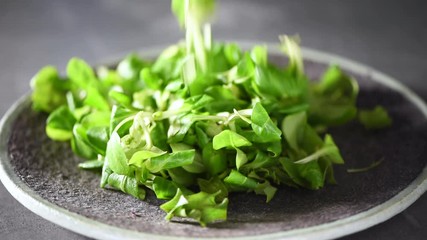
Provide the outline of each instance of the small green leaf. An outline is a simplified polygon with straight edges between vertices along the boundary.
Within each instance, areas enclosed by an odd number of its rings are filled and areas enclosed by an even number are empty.
[[[239,62],[236,66],[236,76],[232,76],[233,81],[237,83],[241,83],[249,79],[254,75],[255,65],[250,56],[249,53],[245,53]]]
[[[317,160],[321,157],[323,157],[331,155],[339,155],[338,148],[335,146],[324,146],[324,147],[315,152],[308,156],[295,162],[297,164],[304,164]]]
[[[207,20],[207,16],[208,17],[214,12],[215,8],[215,0],[188,0],[188,6],[185,5],[186,1],[182,0],[172,0],[172,11],[177,18],[181,26],[185,26],[185,16],[192,16],[197,23],[201,23]]]
[[[307,124],[307,119],[305,111],[286,116],[282,123],[282,130],[285,138],[290,147],[295,150],[299,149],[301,140],[304,135],[305,128]]]
[[[209,112],[221,112],[226,111],[231,112],[235,109],[240,109],[248,104],[247,102],[240,99],[238,95],[240,91],[236,88],[225,88],[221,86],[211,86],[205,90],[205,93],[212,97],[212,101],[207,104],[206,103],[206,107]]]
[[[180,208],[188,203],[188,201],[182,193],[180,189],[178,188],[174,197],[169,201],[161,205],[160,208],[167,213],[166,217],[165,218],[166,220],[170,220],[173,218],[174,214],[174,212]]]
[[[322,93],[322,94],[332,96],[336,98],[339,97],[344,97],[353,100],[357,97],[358,92],[359,88],[357,82],[353,79],[344,73],[339,66],[335,65],[331,65],[325,72],[322,77],[316,89]]]
[[[266,153],[259,151],[256,155],[255,159],[251,162],[247,163],[246,165],[242,167],[242,171],[250,172],[248,171],[250,170],[264,168],[270,167],[271,166],[277,164],[277,158],[274,158],[267,155]]]
[[[338,102],[334,103],[327,99],[319,97],[321,98],[313,98],[312,103],[309,110],[309,116],[310,122],[321,125],[330,126],[335,126],[344,124],[354,119],[357,115],[357,109],[354,105],[354,103]]]
[[[176,167],[178,168],[172,168],[168,170],[167,171],[173,182],[174,182],[180,185],[187,187],[193,186],[195,184],[197,177],[196,175],[188,172],[181,167]]]
[[[219,192],[212,194],[207,193],[203,192],[200,192],[195,194],[187,195],[188,204],[185,207],[189,217],[196,219],[202,225],[200,226],[205,226],[210,223],[217,221],[222,221],[226,220],[227,216],[228,199],[226,198],[219,202],[216,201],[216,196],[220,194]]]
[[[212,176],[214,176],[223,172],[227,169],[228,165],[228,162],[227,157],[224,151],[222,150],[214,150],[213,147],[212,143],[210,142],[203,148],[202,155],[203,164],[204,164],[207,170],[210,174]]]
[[[198,145],[201,147],[199,148],[203,148],[208,144],[210,140],[207,134],[202,129],[197,123],[194,129],[196,133]]]
[[[152,72],[158,75],[162,79],[167,82],[178,79],[178,78],[182,81],[180,77],[182,70],[183,65],[186,61],[185,56],[185,50],[183,46],[179,45],[173,45],[163,50],[163,51],[159,56],[152,66]]]
[[[299,47],[300,41],[300,40],[298,36],[294,36],[280,35],[279,38],[281,42],[281,48],[284,53],[289,57],[289,69],[290,71],[295,73],[296,76],[300,76],[304,74],[304,68],[302,55],[300,45]]]
[[[89,144],[93,147],[96,152],[102,155],[105,155],[109,134],[108,129],[108,127],[96,127],[98,126],[90,128],[87,130],[87,139]]]
[[[248,162],[248,159],[245,153],[239,149],[237,147],[236,149],[236,168],[239,170],[241,166],[242,166]]]
[[[132,102],[131,98],[126,94],[121,92],[119,92],[115,90],[110,90],[108,94],[109,98],[111,98],[117,104],[124,106],[128,108],[131,108]]]
[[[76,120],[74,116],[71,112],[66,106],[62,106],[50,114],[47,120],[46,125],[46,134],[52,139],[58,141],[66,141],[71,139],[73,135],[72,130],[73,132],[73,127],[76,122]]]
[[[255,133],[265,141],[276,141],[281,140],[281,135],[282,133],[275,123],[273,123],[269,116],[267,112],[260,103],[256,103],[253,108],[252,114],[251,117],[251,126]]]
[[[271,156],[275,157],[280,156],[280,155],[282,152],[282,141],[279,140],[274,142],[263,144],[268,146],[266,147],[266,151],[270,153]]]
[[[170,125],[167,135],[169,139],[167,140],[171,143],[177,142],[181,142],[184,138],[191,127],[195,121],[194,114],[189,113],[178,118]]]
[[[86,90],[87,97],[84,99],[84,104],[88,106],[90,106],[101,111],[106,111],[107,113],[110,109],[110,106],[108,102],[105,97],[101,94],[97,88],[93,87],[87,87]]]
[[[214,194],[219,192],[215,199],[218,203],[222,201],[226,198],[228,197],[228,190],[226,186],[223,181],[216,177],[214,177],[209,180],[201,179],[199,178],[197,181],[201,191],[207,193]]]
[[[92,84],[96,79],[93,69],[83,60],[75,57],[69,60],[67,67],[67,74],[71,81],[75,84],[80,88],[85,89]]]
[[[109,176],[114,172],[110,169],[109,165],[108,160],[107,158],[104,158],[104,163],[102,169],[102,173],[100,183],[100,187],[103,188],[108,184],[108,180]]]
[[[322,77],[320,82],[313,85],[310,98],[309,118],[311,123],[324,125],[328,126],[339,125],[343,124],[353,119],[357,115],[356,100],[359,90],[357,82],[352,78],[344,73],[338,66],[332,65],[326,71]]]
[[[194,173],[198,174],[203,173],[206,171],[206,167],[204,166],[202,158],[200,154],[196,152],[196,154],[194,158],[194,161],[190,164],[182,166],[185,170],[191,173]]]
[[[256,194],[259,194],[266,195],[266,201],[267,203],[271,201],[271,200],[274,196],[278,189],[272,186],[271,186],[270,182],[266,181],[264,183],[260,184],[258,184],[255,190],[254,190]]]
[[[337,164],[344,164],[344,161],[340,153],[339,149],[336,145],[331,135],[327,134],[326,134],[324,139],[324,143],[323,148],[334,148],[337,150],[333,151],[332,151],[325,155],[324,158],[325,158],[332,163]]]
[[[219,202],[215,200],[219,192],[212,194],[204,192],[200,192],[195,194],[185,195],[183,195],[179,188],[173,199],[167,202],[159,207],[167,213],[166,220],[171,220],[174,216],[181,217],[185,217],[192,218],[198,221],[203,227],[210,223],[217,221],[225,220],[227,216],[228,199],[226,198]]]
[[[223,148],[237,148],[245,146],[250,146],[253,144],[247,140],[247,139],[240,135],[235,132],[228,130],[224,130],[213,138],[213,149],[217,150]]]
[[[191,164],[193,163],[195,155],[195,150],[194,149],[172,153],[166,154],[156,157],[154,157],[150,159],[146,162],[146,166],[150,171],[154,173],[162,170],[166,170],[174,168],[180,167]]]
[[[138,186],[138,184],[135,178],[115,173],[111,173],[108,178],[108,185],[123,192],[131,195],[139,199],[144,199],[146,194],[144,189]]]
[[[279,158],[280,163],[282,164],[283,168],[293,181],[300,186],[310,189],[318,189],[324,186],[324,175],[317,162],[316,161],[312,161],[306,164],[297,164],[293,162],[287,158]]]
[[[228,43],[230,44],[225,44],[224,49],[224,54],[228,62],[232,65],[236,65],[240,60],[242,56],[242,51],[238,44],[232,43]]]
[[[81,118],[81,122],[80,122],[84,127],[88,129],[92,127],[108,127],[109,125],[110,118],[110,114],[109,112],[93,111],[89,113],[87,113]]]
[[[347,169],[347,172],[350,173],[359,173],[368,171],[377,167],[384,161],[384,159],[380,159],[380,160],[372,162],[369,166],[364,167],[360,168],[351,168]]]
[[[255,64],[258,65],[266,67],[267,65],[268,58],[267,51],[267,47],[265,46],[258,46],[260,45],[256,46],[251,50],[251,57]]]
[[[88,159],[95,159],[97,156],[96,152],[94,151],[88,143],[87,136],[87,132],[85,127],[81,124],[75,124],[73,128],[73,136],[71,140],[71,146],[74,153],[79,156]]]
[[[207,95],[203,94],[203,95],[194,96],[187,99],[185,101],[186,104],[191,104],[191,109],[194,110],[198,110],[205,107],[210,103],[214,101],[215,101],[215,99]]]
[[[391,126],[392,122],[392,121],[388,113],[384,108],[380,106],[376,106],[374,109],[370,110],[360,110],[358,115],[359,121],[367,129],[380,129],[385,128]]]
[[[143,68],[140,73],[140,78],[145,84],[148,88],[155,90],[159,90],[162,85],[162,83],[161,79],[152,72],[151,72],[150,68]]]
[[[125,78],[126,79],[137,79],[139,76],[141,70],[144,66],[144,62],[140,59],[138,55],[134,53],[127,55],[117,66],[117,71],[121,77]]]
[[[292,95],[298,95],[302,87],[298,83],[293,77],[286,76],[282,71],[277,69],[272,66],[265,67],[257,65],[254,70],[252,85],[258,94],[266,98],[279,99],[286,97],[288,97],[294,92],[298,93]]]
[[[136,112],[132,110],[125,108],[126,107],[113,106],[112,108],[109,126],[110,126],[110,134],[112,134],[112,132],[116,130],[117,133],[121,136],[123,136],[129,129],[132,124],[133,120],[133,118],[136,114]]]
[[[167,139],[168,141],[167,135],[167,131],[166,127],[168,123],[166,119],[165,121],[161,122],[157,122],[154,128],[153,127],[150,133],[150,136],[152,140],[153,145],[164,151],[168,150],[168,146]]]
[[[55,67],[50,66],[46,66],[39,71],[31,80],[30,84],[33,91],[31,95],[33,109],[39,111],[51,112],[60,106],[66,103],[65,93],[69,87],[68,82],[59,78],[58,72]]]
[[[90,170],[91,169],[98,169],[103,167],[104,163],[104,161],[95,159],[97,160],[89,160],[78,164],[78,167],[84,169]]]
[[[235,170],[232,170],[229,175],[224,180],[224,182],[238,187],[241,187],[249,189],[254,189],[257,187],[258,183],[253,179],[249,178],[245,176],[239,172]]]
[[[109,163],[109,167],[116,173],[122,175],[131,176],[133,175],[132,170],[130,166],[128,166],[128,161],[125,153],[121,145],[121,143],[119,135],[115,132],[113,132],[107,144],[106,157],[107,158]]]
[[[131,165],[134,165],[140,167],[142,167],[141,166],[145,160],[163,155],[167,153],[166,151],[163,151],[157,148],[153,147],[153,148],[145,150],[138,151],[133,154],[129,161],[130,166]]]
[[[157,198],[160,199],[170,199],[174,197],[176,193],[178,188],[177,187],[173,182],[161,177],[157,176],[156,176],[153,181],[153,190],[155,193]]]
[[[183,65],[182,72],[182,77],[183,81],[188,88],[191,95],[191,96],[195,96],[200,95],[204,93],[205,89],[212,85],[214,79],[209,75],[203,74],[198,72],[196,61],[195,57],[193,55],[189,55],[186,59]]]

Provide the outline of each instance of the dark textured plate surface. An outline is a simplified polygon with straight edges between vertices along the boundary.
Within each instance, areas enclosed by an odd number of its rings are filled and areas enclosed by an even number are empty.
[[[202,228],[192,222],[175,219],[172,223],[164,220],[165,214],[158,208],[162,201],[157,200],[153,194],[148,194],[146,201],[141,201],[116,191],[106,190],[99,187],[100,175],[94,172],[78,170],[77,165],[81,160],[74,156],[67,143],[54,142],[48,139],[44,132],[45,114],[36,113],[31,110],[28,99],[18,106],[15,113],[6,122],[11,128],[1,133],[7,132],[7,141],[2,141],[2,150],[7,153],[9,159],[2,158],[3,165],[6,160],[13,169],[23,188],[19,187],[14,190],[29,192],[35,202],[42,201],[41,206],[47,201],[60,208],[67,210],[57,214],[59,218],[64,218],[63,213],[73,224],[58,223],[63,226],[84,234],[78,227],[80,223],[75,218],[76,214],[89,218],[86,224],[93,224],[93,232],[86,235],[104,237],[95,233],[99,223],[135,231],[162,236],[198,237],[252,237],[266,234],[271,237],[297,237],[305,231],[292,233],[288,230],[301,230],[316,231],[314,227],[332,223],[329,228],[336,228],[335,233],[318,237],[332,237],[344,235],[356,231],[343,228],[339,230],[334,224],[359,215],[358,221],[364,221],[363,213],[390,203],[396,195],[408,188],[417,178],[416,194],[399,208],[389,209],[385,207],[373,213],[380,214],[378,220],[365,223],[365,228],[396,214],[416,199],[425,190],[425,181],[419,177],[426,165],[427,143],[427,121],[424,111],[411,100],[404,93],[373,80],[375,76],[366,68],[363,72],[344,64],[348,72],[358,80],[361,89],[358,106],[372,108],[379,104],[388,109],[393,119],[393,128],[377,131],[367,131],[359,124],[354,122],[341,127],[331,128],[331,132],[347,164],[335,168],[338,185],[329,185],[318,191],[282,187],[270,203],[265,204],[265,197],[252,194],[231,194],[230,199],[228,222],[212,224],[209,228]],[[317,78],[327,65],[311,60],[306,60],[306,70],[310,76]],[[347,173],[346,169],[365,167],[380,159],[384,160],[378,167],[366,172],[354,174]],[[395,201],[401,202],[412,190]],[[24,202],[14,195],[29,208],[34,208]]]

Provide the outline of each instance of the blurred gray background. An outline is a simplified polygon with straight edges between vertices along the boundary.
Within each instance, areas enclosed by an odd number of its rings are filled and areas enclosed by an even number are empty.
[[[427,1],[419,0],[398,1],[384,0],[330,0],[326,1],[300,0],[221,0],[213,30],[215,38],[229,40],[250,40],[262,42],[276,42],[279,34],[300,34],[304,46],[321,50],[344,56],[371,66],[398,79],[427,100]],[[0,0],[0,114],[3,115],[10,105],[22,95],[29,91],[29,79],[43,66],[49,64],[56,66],[63,71],[69,58],[76,56],[86,59],[90,63],[99,63],[114,56],[119,56],[144,47],[174,43],[183,37],[174,18],[170,12],[170,0],[67,0],[41,0],[35,1],[13,0]],[[0,239],[86,239],[86,238],[59,227],[37,216],[19,204],[0,184]],[[344,239],[427,239],[427,194],[402,213],[388,221],[365,231],[349,236]]]

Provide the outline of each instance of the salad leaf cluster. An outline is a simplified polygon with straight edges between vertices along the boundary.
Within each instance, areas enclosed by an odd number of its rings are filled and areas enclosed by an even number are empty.
[[[33,106],[34,110],[48,112],[46,132],[52,140],[69,141],[74,154],[88,160],[78,165],[84,169],[98,169],[102,174],[100,186],[118,190],[143,200],[147,190],[153,191],[157,198],[169,200],[160,207],[167,213],[166,220],[175,217],[193,218],[203,226],[212,222],[225,220],[227,216],[228,195],[232,192],[252,192],[266,196],[267,203],[273,198],[279,185],[317,189],[321,188],[327,183],[335,183],[332,165],[344,163],[339,150],[331,135],[319,133],[318,129],[345,123],[356,117],[357,109],[355,105],[358,92],[357,82],[336,66],[331,66],[317,82],[310,82],[304,72],[304,67],[298,38],[281,35],[281,48],[290,61],[286,66],[277,66],[269,62],[267,46],[254,46],[250,51],[242,50],[237,44],[212,42],[208,17],[213,11],[215,6],[214,0],[172,0],[172,9],[186,33],[186,41],[168,47],[154,60],[144,60],[135,54],[130,54],[113,69],[100,67],[96,71],[81,59],[74,58],[69,61],[64,78],[53,66],[43,67],[31,81]],[[362,112],[360,118],[370,129],[390,123],[387,113],[382,109],[377,109],[372,112]]]

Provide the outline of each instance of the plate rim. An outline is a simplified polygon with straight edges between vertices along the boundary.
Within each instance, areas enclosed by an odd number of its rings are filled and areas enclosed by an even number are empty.
[[[41,197],[20,179],[13,169],[8,152],[8,142],[11,130],[10,126],[24,107],[29,106],[31,98],[29,92],[23,96],[10,107],[0,121],[0,179],[4,186],[15,199],[31,211],[49,221],[74,232],[97,239],[139,239],[143,238],[164,240],[177,239],[196,239],[196,238],[178,237],[142,232],[121,228],[97,221],[70,211],[54,204]],[[305,239],[333,239],[354,233],[368,228],[383,222],[398,214],[415,202],[427,189],[427,164],[418,176],[404,189],[390,199],[368,210],[345,218],[322,224],[309,227],[252,236],[229,237],[228,239]],[[302,52],[305,60],[310,60],[325,64],[337,64],[344,69],[364,76],[368,76],[370,81],[376,82],[390,88],[399,93],[417,107],[427,120],[427,105],[420,97],[397,80],[371,67],[350,59],[330,53],[303,47]],[[236,42],[246,50],[255,45],[261,44],[269,47],[269,53],[280,53],[278,43],[271,43],[233,40],[225,42]],[[155,56],[169,44],[159,46],[141,48],[137,53],[144,57]],[[122,54],[107,59],[106,63],[115,63],[126,54]],[[196,237],[200,239],[219,239],[217,238],[204,238]]]

